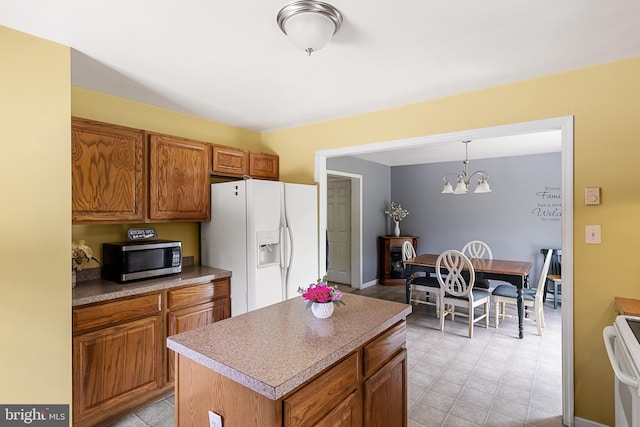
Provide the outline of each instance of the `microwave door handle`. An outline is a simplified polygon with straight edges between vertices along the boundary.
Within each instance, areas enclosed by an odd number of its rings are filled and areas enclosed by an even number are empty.
[[[636,389],[638,389],[638,379],[632,377],[623,372],[619,365],[618,361],[614,353],[612,342],[617,336],[615,330],[613,326],[608,326],[603,329],[603,334],[605,346],[610,363],[613,369],[615,374],[620,381],[627,385]]]

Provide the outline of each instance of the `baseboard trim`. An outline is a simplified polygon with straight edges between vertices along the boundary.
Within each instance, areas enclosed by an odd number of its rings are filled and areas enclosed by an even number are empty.
[[[372,281],[368,281],[370,282],[363,283],[360,289],[364,289],[370,287],[374,285],[380,284],[377,278]]]
[[[609,427],[605,424],[602,424],[592,421],[577,417],[574,417],[574,427]]]

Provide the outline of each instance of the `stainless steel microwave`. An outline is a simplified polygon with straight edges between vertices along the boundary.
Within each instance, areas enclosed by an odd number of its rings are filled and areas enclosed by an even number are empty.
[[[120,283],[182,272],[182,253],[180,241],[164,240],[148,240],[146,241],[133,241],[110,243],[103,243],[103,259],[102,274],[105,279],[120,282]]]

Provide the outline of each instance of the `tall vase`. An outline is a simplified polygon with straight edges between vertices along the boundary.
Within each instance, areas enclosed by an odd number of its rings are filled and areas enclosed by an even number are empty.
[[[74,269],[72,269],[72,275],[71,280],[72,288],[75,288],[76,284],[76,270]]]
[[[332,315],[334,310],[334,306],[333,302],[322,303],[314,302],[311,307],[312,312],[315,317],[319,319],[324,319],[328,318]]]
[[[399,221],[395,221],[395,228],[394,232],[395,236],[400,236],[400,225],[399,227],[400,222]]]

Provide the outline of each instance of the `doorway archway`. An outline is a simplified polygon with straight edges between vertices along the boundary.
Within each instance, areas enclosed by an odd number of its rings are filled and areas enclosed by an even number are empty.
[[[326,265],[326,240],[327,214],[326,210],[327,198],[327,171],[326,162],[327,158],[345,156],[407,148],[414,148],[447,142],[455,143],[464,140],[497,137],[552,130],[561,130],[562,196],[562,234],[563,268],[562,341],[563,424],[570,426],[574,425],[573,352],[573,200],[574,193],[573,164],[573,116],[560,117],[464,131],[399,140],[388,141],[321,151],[316,152],[315,163],[315,179],[319,187],[319,201],[320,265]],[[362,272],[362,259],[358,269]]]

